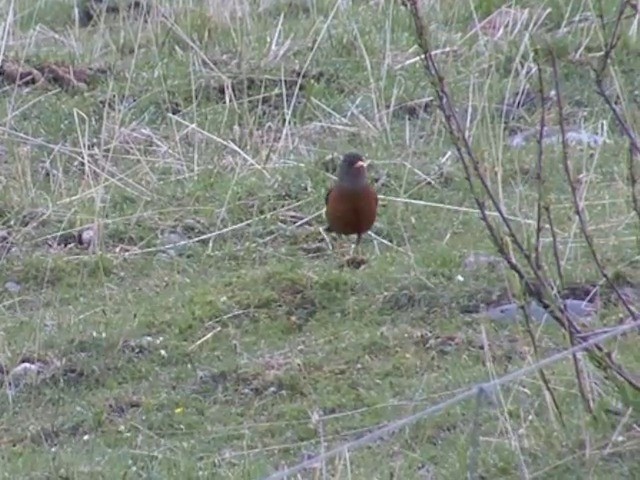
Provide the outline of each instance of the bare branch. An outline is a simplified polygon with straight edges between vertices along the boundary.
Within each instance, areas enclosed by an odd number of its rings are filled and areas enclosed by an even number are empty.
[[[439,108],[444,116],[446,126],[463,169],[465,177],[490,237],[496,248],[511,270],[517,275],[527,294],[536,299],[558,324],[572,335],[583,333],[566,313],[563,302],[549,280],[541,269],[537,268],[534,259],[517,235],[491,188],[481,165],[473,151],[458,118],[444,77],[440,72],[434,58],[420,13],[417,0],[410,0],[409,5],[414,23],[418,45],[423,53],[422,59],[428,79],[435,91]],[[604,370],[605,374],[610,370],[623,379],[636,390],[640,390],[640,384],[634,378],[612,359],[611,355],[599,345],[595,345],[587,352],[593,364]],[[507,230],[507,236],[503,237],[490,219],[483,197],[487,197],[495,210],[502,225]],[[525,259],[533,279],[518,262],[510,249],[510,245],[514,246],[519,254]],[[563,145],[567,141],[563,131]],[[475,179],[480,183],[480,190],[476,185]]]

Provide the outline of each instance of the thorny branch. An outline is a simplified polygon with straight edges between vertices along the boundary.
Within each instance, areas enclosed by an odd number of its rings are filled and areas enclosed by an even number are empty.
[[[538,192],[536,206],[536,225],[534,251],[534,263],[536,268],[542,271],[544,267],[541,257],[541,236],[544,228],[543,215],[544,186],[543,165],[543,157],[545,121],[545,98],[544,85],[540,65],[536,63],[539,92],[539,99],[542,112],[540,117],[538,137],[537,139],[538,147],[536,162],[536,177]],[[555,410],[560,422],[564,425],[564,419],[559,404],[544,370],[542,368],[539,372],[540,378],[544,387],[552,401]],[[522,305],[521,309],[525,319],[525,326],[531,342],[536,360],[540,359],[537,341],[532,326],[530,316],[526,308]],[[580,384],[580,392],[584,402],[586,398],[583,394],[584,390]],[[574,365],[577,365],[577,359],[573,356]],[[558,246],[554,244],[554,250]]]
[[[582,209],[582,203],[578,196],[579,194],[572,176],[569,158],[565,127],[564,111],[556,60],[552,52],[551,61],[553,75],[559,126],[561,134],[562,152],[562,162],[567,180],[570,186],[571,196],[575,212],[579,219],[580,226],[588,244],[593,247],[587,228]],[[579,391],[588,412],[593,415],[593,406],[586,392],[582,378],[582,374],[576,354],[572,358]],[[571,347],[576,346],[575,332],[567,326],[565,328],[568,333]],[[591,252],[595,262],[600,265],[595,249],[591,248]],[[564,318],[569,318],[565,313]]]
[[[491,188],[480,163],[474,153],[456,115],[445,79],[441,74],[435,61],[419,8],[418,0],[410,0],[409,5],[414,23],[418,45],[423,54],[423,62],[428,79],[435,91],[439,108],[445,117],[445,123],[464,172],[466,179],[478,208],[483,222],[494,245],[509,267],[518,277],[528,295],[537,300],[556,322],[571,335],[579,335],[583,333],[566,313],[563,302],[542,269],[536,268],[536,262],[516,233]],[[613,360],[611,355],[598,343],[587,351],[592,362],[606,373],[612,371],[636,390],[640,390],[640,383],[631,376],[623,367]],[[487,196],[507,233],[506,238],[498,232],[497,228],[489,219],[485,202],[481,195]],[[513,245],[526,262],[534,280],[529,276],[509,249],[509,244]],[[476,179],[480,184],[480,192],[476,184]],[[567,142],[563,131],[563,143]]]
[[[535,267],[542,270],[543,266],[541,259],[541,235],[544,228],[543,217],[544,181],[543,168],[544,137],[545,127],[545,97],[544,82],[542,76],[542,72],[540,64],[536,61],[536,68],[539,92],[540,107],[542,110],[540,117],[539,128],[537,140],[538,146],[536,160],[536,175],[537,189],[536,216],[535,249],[534,253]]]

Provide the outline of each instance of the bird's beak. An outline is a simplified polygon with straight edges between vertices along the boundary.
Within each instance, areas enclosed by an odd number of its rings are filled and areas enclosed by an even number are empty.
[[[361,160],[354,165],[354,168],[359,169],[364,168],[368,165],[367,164],[365,161]]]

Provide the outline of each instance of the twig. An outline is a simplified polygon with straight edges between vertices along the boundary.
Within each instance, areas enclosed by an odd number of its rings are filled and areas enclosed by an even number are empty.
[[[575,184],[572,175],[568,152],[568,147],[566,137],[564,113],[563,105],[556,59],[554,52],[551,52],[551,63],[554,85],[556,92],[556,102],[558,117],[559,128],[561,133],[562,157],[562,162],[567,180],[570,188],[574,209],[579,221],[583,235],[589,245],[593,258],[604,277],[608,279],[604,270],[600,265],[599,258],[596,253],[588,233],[586,222],[584,218],[583,211]],[[593,416],[593,406],[587,393],[584,385],[582,373],[576,356],[574,354],[573,362],[579,393],[588,412]],[[571,346],[575,346],[575,331],[567,326],[566,330],[568,334]],[[569,318],[563,301],[564,319]],[[633,316],[633,312],[628,312]]]
[[[559,420],[563,427],[566,427],[561,409],[553,390],[544,370],[540,369],[538,373],[544,388],[545,388],[551,399],[554,407],[555,412]],[[534,356],[537,362],[540,360],[539,349],[533,329],[530,314],[524,303],[522,303],[520,307],[524,317],[526,330],[529,336],[533,349]]]
[[[412,199],[379,195],[379,198],[385,200],[389,200],[397,202],[431,207],[467,213],[482,214],[481,210],[465,207],[449,205],[444,204]],[[527,219],[506,215],[507,219],[525,224],[535,225],[534,221]],[[501,213],[490,211],[485,211],[485,215],[500,217]]]
[[[299,206],[310,201],[307,199],[274,211],[247,220],[213,232],[201,235],[197,237],[166,245],[127,252],[120,256],[128,257],[147,253],[151,253],[168,250],[178,247],[212,239],[219,236],[244,227],[249,225],[257,221],[268,218],[280,212],[288,210]]]
[[[556,234],[556,230],[554,226],[551,212],[551,208],[549,204],[546,204],[544,207],[545,213],[549,227],[552,242],[552,250],[554,258],[556,269],[556,273],[558,277],[558,281],[561,287],[564,288],[564,280],[562,268],[562,263],[560,257],[557,235]]]
[[[539,130],[537,140],[536,173],[537,190],[536,215],[536,223],[534,261],[536,268],[542,269],[541,252],[541,234],[544,227],[543,220],[544,179],[543,172],[543,162],[545,121],[545,105],[544,82],[542,76],[542,71],[540,63],[535,59],[537,74],[541,112],[539,126]]]
[[[541,255],[541,235],[544,227],[543,218],[543,203],[545,196],[543,168],[543,163],[545,119],[546,108],[545,103],[544,83],[542,75],[542,69],[540,64],[536,58],[535,63],[536,65],[541,113],[537,141],[536,172],[537,191],[536,212],[536,226],[534,250],[534,263],[536,269],[543,271],[543,265]],[[540,369],[539,375],[542,383],[552,401],[556,414],[563,427],[566,426],[564,420],[559,404],[544,370]],[[536,337],[533,331],[531,319],[528,310],[523,304],[521,308],[524,316],[526,329],[537,361],[540,357]],[[555,232],[552,231],[552,238],[555,238]]]
[[[209,339],[214,335],[223,329],[219,326],[213,330],[205,335],[188,348],[188,351],[192,351],[200,345]]]
[[[394,70],[399,70],[405,67],[412,65],[421,61],[423,56],[419,55],[408,60],[394,67]],[[444,53],[455,52],[459,49],[456,47],[451,47],[447,48],[443,48],[438,50],[433,51],[433,55],[439,55]]]
[[[272,178],[267,171],[245,152],[232,141],[222,139],[212,133],[203,130],[195,124],[186,121],[179,117],[169,113],[168,117],[184,125],[189,129],[194,130],[204,136],[232,150],[241,156],[261,172],[266,177],[270,179]]]

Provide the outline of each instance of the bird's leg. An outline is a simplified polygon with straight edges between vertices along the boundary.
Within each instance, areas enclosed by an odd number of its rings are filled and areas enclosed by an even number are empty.
[[[358,245],[358,241],[357,239],[355,243],[351,245],[349,256],[349,257],[353,257],[354,256],[354,252]],[[359,239],[359,236],[358,237]]]
[[[361,245],[362,235],[358,233],[355,243],[352,244],[351,249],[350,256],[346,259],[345,263],[347,267],[355,269],[359,269],[367,262],[365,258],[360,255],[361,251]],[[354,256],[354,252],[358,254]]]
[[[354,249],[361,257],[360,252],[361,254],[361,242],[362,236],[361,234],[357,234],[356,242],[355,243]]]
[[[331,251],[333,251],[333,246],[331,240],[327,234],[325,228],[320,228],[321,235],[322,235],[328,246],[328,250]]]

